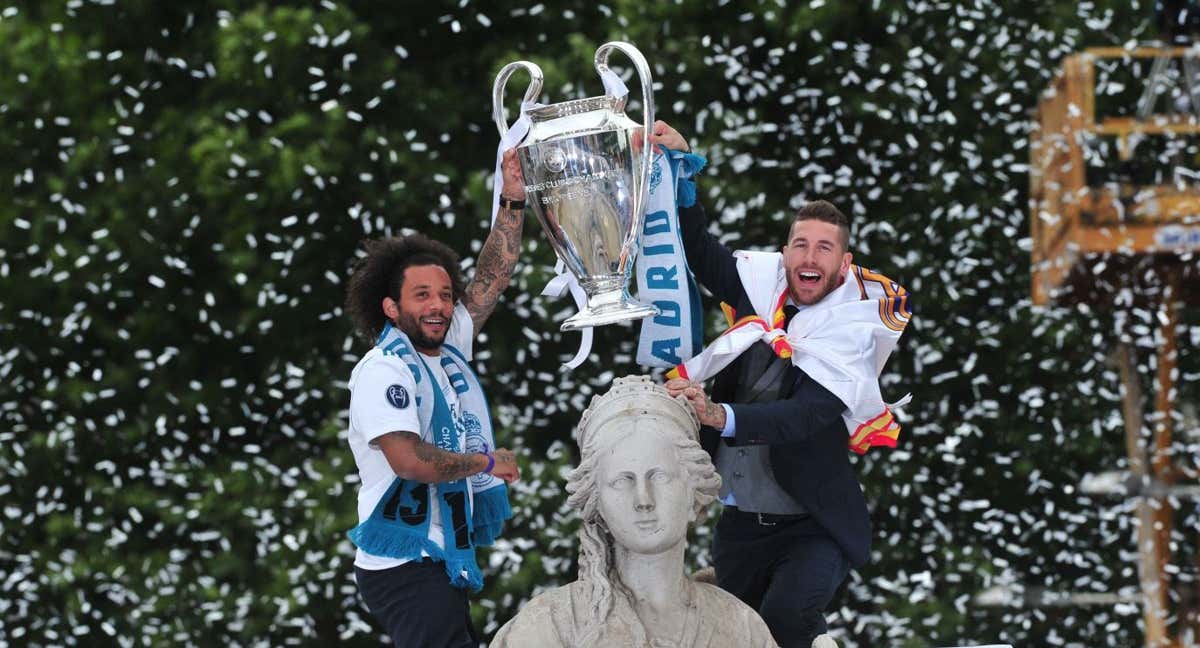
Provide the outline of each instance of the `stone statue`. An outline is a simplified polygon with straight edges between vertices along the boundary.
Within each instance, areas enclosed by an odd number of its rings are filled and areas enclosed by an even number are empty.
[[[714,585],[695,582],[684,575],[684,556],[688,527],[716,497],[721,483],[709,458],[696,441],[699,424],[692,408],[643,375],[617,379],[606,394],[595,397],[574,432],[581,451],[581,464],[567,476],[568,503],[581,512],[579,580],[534,597],[497,634],[491,648],[559,646],[597,648],[776,646],[766,625],[754,610]]]

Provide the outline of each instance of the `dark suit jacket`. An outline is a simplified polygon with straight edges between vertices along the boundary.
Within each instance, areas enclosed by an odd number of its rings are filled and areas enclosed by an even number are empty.
[[[865,498],[849,459],[848,434],[841,417],[845,407],[841,400],[797,368],[792,366],[784,379],[790,383],[784,390],[786,397],[777,401],[746,404],[734,403],[741,362],[740,358],[716,375],[710,394],[714,402],[730,404],[735,416],[736,435],[733,440],[720,440],[719,431],[706,427],[701,428],[701,444],[714,456],[725,445],[768,444],[774,477],[780,486],[802,505],[841,547],[852,565],[856,568],[868,562],[870,546],[870,522]],[[738,276],[735,259],[729,249],[708,233],[705,212],[698,204],[680,210],[680,228],[688,264],[696,277],[715,297],[733,307],[739,318],[754,312]]]

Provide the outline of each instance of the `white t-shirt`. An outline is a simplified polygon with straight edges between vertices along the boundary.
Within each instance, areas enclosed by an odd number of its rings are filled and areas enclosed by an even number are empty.
[[[384,355],[380,349],[374,347],[366,353],[353,370],[349,383],[351,394],[348,440],[359,472],[358,515],[360,524],[368,519],[396,476],[383,453],[373,442],[379,437],[390,432],[404,431],[418,433],[423,441],[432,442],[428,421],[422,421],[416,405],[416,384],[404,360],[393,355]],[[456,305],[445,341],[463,353],[469,360],[472,356],[473,321],[461,302]],[[421,358],[434,376],[458,424],[461,413],[457,395],[440,362],[440,356],[433,357],[417,352],[417,356]],[[361,569],[380,570],[404,564],[409,560],[370,555],[358,548],[354,564]],[[436,486],[431,485],[429,496],[431,519],[428,536],[431,541],[444,546]],[[460,447],[465,447],[464,426],[458,427]]]

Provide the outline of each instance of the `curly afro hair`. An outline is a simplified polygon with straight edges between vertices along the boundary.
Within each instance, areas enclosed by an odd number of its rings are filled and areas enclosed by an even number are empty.
[[[450,276],[454,300],[460,299],[464,291],[464,282],[459,266],[459,256],[448,246],[419,234],[363,242],[367,255],[357,261],[347,289],[345,307],[359,333],[370,342],[374,342],[382,330],[387,320],[382,311],[382,300],[388,296],[399,301],[405,270],[411,266],[440,265]]]

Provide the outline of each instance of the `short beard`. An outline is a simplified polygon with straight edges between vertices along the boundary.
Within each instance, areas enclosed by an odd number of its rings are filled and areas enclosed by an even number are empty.
[[[445,334],[441,335],[441,339],[434,339],[424,334],[420,325],[419,319],[401,312],[399,313],[395,322],[396,326],[409,338],[413,345],[419,350],[427,350],[434,351],[439,350],[443,343],[445,338]]]
[[[839,281],[841,277],[840,273],[835,272],[826,279],[823,291],[811,302],[807,303],[801,302],[793,296],[793,299],[802,305],[809,306],[820,302],[840,285]]]

